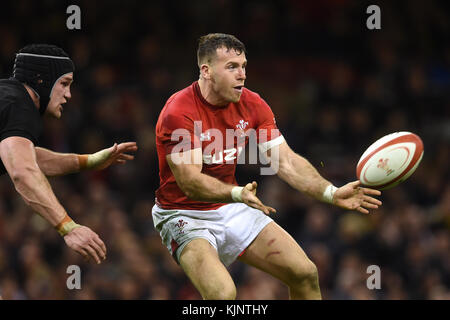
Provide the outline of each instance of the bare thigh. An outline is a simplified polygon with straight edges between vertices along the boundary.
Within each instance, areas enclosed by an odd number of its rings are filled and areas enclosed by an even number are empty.
[[[236,289],[233,281],[228,271],[220,260],[217,252],[213,246],[205,239],[201,238],[197,238],[188,243],[183,250],[180,256],[180,265],[186,274],[200,293],[204,299],[234,299],[236,293]]]
[[[309,269],[316,268],[296,241],[282,228],[274,222],[270,222],[259,234],[246,250],[244,254],[237,259],[268,273],[284,282],[284,283],[289,284],[303,274],[312,271]]]

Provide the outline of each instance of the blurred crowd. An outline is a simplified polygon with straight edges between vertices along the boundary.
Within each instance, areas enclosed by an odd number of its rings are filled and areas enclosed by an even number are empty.
[[[308,159],[322,175],[338,186],[354,180],[356,164],[365,149],[383,135],[397,131],[412,131],[422,138],[425,148],[424,158],[416,172],[404,183],[381,194],[382,207],[368,215],[344,211],[316,201],[296,192],[276,176],[260,176],[258,166],[240,165],[236,176],[240,185],[255,179],[259,183],[258,194],[264,203],[277,209],[274,219],[294,237],[318,268],[322,294],[325,299],[450,299],[450,13],[444,1],[380,2],[382,30],[366,29],[366,8],[371,3],[363,1],[335,0],[261,2],[257,1],[215,1],[145,2],[77,1],[82,13],[81,30],[67,30],[65,9],[70,4],[58,1],[35,2],[18,0],[2,4],[0,15],[0,78],[10,77],[15,53],[28,43],[50,43],[60,45],[72,58],[76,66],[71,102],[64,108],[62,120],[46,119],[40,146],[60,152],[91,153],[110,146],[115,142],[137,141],[139,148],[134,161],[102,171],[88,172],[50,179],[54,192],[73,219],[97,232],[107,245],[107,260],[100,265],[89,263],[67,248],[58,233],[25,205],[7,175],[0,178],[0,294],[5,299],[200,299],[199,295],[163,245],[153,226],[151,211],[159,182],[154,130],[160,110],[171,94],[189,85],[199,77],[196,59],[197,38],[211,32],[232,33],[246,44],[248,64],[246,86],[261,95],[273,109],[279,127],[291,148]],[[287,299],[287,289],[280,281],[236,261],[229,269],[237,285],[238,299]],[[81,291],[66,288],[67,268],[70,264],[81,267]],[[381,289],[369,290],[366,285],[370,265],[380,266]]]

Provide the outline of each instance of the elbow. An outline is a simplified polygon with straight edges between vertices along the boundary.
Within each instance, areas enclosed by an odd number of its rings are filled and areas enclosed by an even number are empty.
[[[292,175],[292,166],[291,166],[289,161],[281,161],[279,164],[279,166],[277,174],[282,180],[289,180],[289,179]]]
[[[16,168],[11,171],[10,176],[16,188],[17,189],[26,184],[30,177],[30,176],[34,175],[37,171],[35,168],[27,167],[24,167],[20,168]]]
[[[191,200],[197,200],[195,194],[195,193],[190,190],[187,190],[183,191],[187,198]]]
[[[197,194],[194,181],[193,181],[190,179],[181,179],[178,181],[177,179],[177,183],[182,192],[184,193],[186,197],[192,200],[198,200],[197,198]]]
[[[17,186],[23,183],[24,180],[26,180],[26,175],[23,170],[14,170],[10,175],[11,179],[13,182],[15,186]]]
[[[197,197],[197,195],[193,187],[188,184],[182,184],[182,186],[179,185],[182,191],[186,196],[188,198],[192,200],[198,200]]]

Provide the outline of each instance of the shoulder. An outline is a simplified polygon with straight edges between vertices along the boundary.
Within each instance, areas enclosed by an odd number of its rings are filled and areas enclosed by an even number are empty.
[[[41,118],[39,112],[22,83],[13,79],[6,80],[0,80],[0,141],[13,136],[23,137],[31,141],[36,145],[39,134],[40,135],[42,128]]]
[[[273,113],[270,107],[264,99],[257,93],[246,88],[244,88],[243,93],[241,97],[241,102],[256,121],[258,123],[267,119],[273,119]]]
[[[20,87],[21,83],[13,80],[5,79],[1,79],[0,82],[0,101],[5,102],[12,102],[18,100],[21,95]]]
[[[30,98],[27,101],[27,93],[25,88],[22,83],[16,80],[10,79],[0,79],[0,111],[13,105],[17,105],[23,109],[29,109],[27,108],[33,109],[34,104],[33,106]]]
[[[165,115],[174,114],[189,114],[194,109],[193,106],[195,103],[193,85],[185,88],[173,94],[167,101],[163,109]]]
[[[255,103],[259,103],[264,102],[264,101],[258,93],[251,90],[245,87],[244,86],[242,95],[241,97],[242,101],[246,102]]]
[[[194,117],[196,101],[195,103],[195,95],[193,86],[192,85],[173,94],[167,101],[161,112],[160,116],[160,120],[164,120],[166,118],[171,118],[175,117],[180,118],[190,118]]]
[[[171,107],[174,108],[181,107],[179,106],[188,103],[194,103],[194,98],[195,96],[193,84],[173,94],[167,101],[166,105]]]
[[[178,128],[183,128],[190,127],[193,122],[195,118],[195,102],[194,93],[192,85],[173,94],[167,101],[160,114],[157,125],[157,131],[164,129],[171,130]]]
[[[259,111],[270,110],[270,108],[266,101],[257,93],[248,89],[244,87],[242,97],[241,95],[241,100],[243,104],[248,104],[253,109],[257,109],[255,110],[259,112]]]

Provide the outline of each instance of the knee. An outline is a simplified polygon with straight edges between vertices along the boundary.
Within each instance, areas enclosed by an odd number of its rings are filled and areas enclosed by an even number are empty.
[[[218,293],[218,299],[221,300],[235,300],[236,298],[236,288],[233,283],[233,285]]]
[[[288,285],[297,286],[299,285],[304,286],[306,285],[312,287],[318,286],[318,271],[316,266],[310,259],[306,263],[297,266],[289,272],[288,281]]]
[[[222,286],[218,287],[217,287],[213,290],[209,291],[206,295],[203,296],[203,299],[208,300],[235,300],[236,298],[236,288],[234,284],[235,283],[228,283]]]

